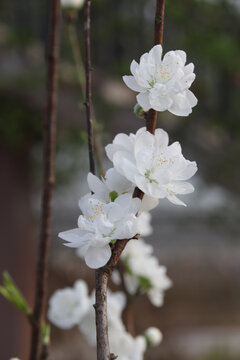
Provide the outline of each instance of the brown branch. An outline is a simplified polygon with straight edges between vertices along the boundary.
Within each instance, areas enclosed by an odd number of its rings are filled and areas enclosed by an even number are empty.
[[[97,340],[97,360],[109,360],[114,359],[114,355],[110,354],[108,338],[107,315],[107,305],[106,301],[108,281],[114,268],[117,264],[122,253],[122,252],[130,239],[126,239],[124,240],[117,240],[113,249],[111,257],[108,263],[103,267],[97,270],[96,275],[96,302],[95,306],[96,312]],[[163,33],[163,22],[164,16],[165,0],[157,0],[155,22],[154,43],[157,44],[162,43]],[[151,108],[147,115],[147,120],[146,122],[147,130],[153,134],[155,133],[157,117],[157,112]],[[142,199],[144,194],[139,188],[135,188],[133,196]],[[86,0],[86,4],[90,1]]]
[[[41,322],[45,316],[48,269],[48,264],[49,246],[51,234],[51,204],[55,179],[54,174],[55,136],[56,138],[56,120],[57,98],[57,67],[59,51],[60,0],[50,0],[50,7],[49,46],[47,80],[47,104],[46,115],[43,124],[43,160],[44,166],[43,181],[42,216],[38,256],[37,273],[35,295],[35,300],[32,325],[32,334],[31,345],[30,360],[38,360],[40,355],[41,337]]]
[[[90,48],[90,29],[91,23],[90,16],[91,4],[91,0],[85,0],[85,22],[84,26],[85,36],[85,55],[86,61],[85,65],[86,79],[86,99],[85,103],[86,109],[87,124],[88,134],[88,144],[89,154],[90,172],[95,173],[94,150],[93,132],[92,111],[92,93],[91,89],[92,77],[91,73],[92,71],[91,65]]]
[[[97,360],[110,360],[111,358],[108,336],[108,328],[107,305],[107,296],[108,276],[108,272],[106,272],[101,269],[96,270],[96,283],[95,281],[96,289],[96,302],[94,306],[96,314],[96,323],[97,345]]]

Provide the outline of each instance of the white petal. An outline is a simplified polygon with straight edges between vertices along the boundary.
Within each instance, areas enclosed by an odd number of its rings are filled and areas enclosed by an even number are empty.
[[[174,180],[187,180],[191,178],[196,172],[198,170],[196,162],[194,160],[193,162],[186,160],[186,166],[179,171],[175,176],[174,174]]]
[[[162,129],[156,129],[155,133],[155,137],[157,141],[159,147],[163,147],[164,148],[168,146],[169,138],[168,133]]]
[[[159,202],[158,199],[156,199],[152,197],[145,194],[144,194],[141,205],[139,211],[141,212],[145,211],[149,211],[156,207],[157,206]]]
[[[143,91],[143,88],[137,84],[136,79],[135,80],[134,76],[126,76],[126,75],[122,77],[124,82],[130,89],[134,91],[139,92]]]
[[[154,135],[147,131],[143,131],[137,136],[136,137],[135,143],[134,150],[135,155],[144,148],[147,148],[148,152],[149,151],[153,150],[154,142],[155,140]]]
[[[151,107],[149,100],[149,94],[147,93],[141,93],[139,94],[138,94],[136,98],[137,98],[137,100],[138,104],[142,107],[144,111],[148,111]]]
[[[134,214],[134,215],[138,213],[136,212],[138,212],[141,205],[141,200],[137,198],[133,198],[131,202],[130,209],[129,207],[129,212]]]
[[[187,205],[173,194],[168,194],[167,198],[168,198],[169,201],[176,205],[180,205],[185,206]]]
[[[88,235],[86,232],[78,228],[76,228],[64,232],[60,232],[58,235],[60,238],[68,242],[69,242],[69,244],[65,244],[66,246],[71,247],[78,247],[83,245],[86,243],[86,239]]]
[[[85,261],[88,267],[95,269],[99,268],[103,266],[107,263],[111,256],[111,249],[109,245],[107,245],[103,247],[89,247],[85,255]]]
[[[134,60],[133,60],[130,66],[130,70],[133,75],[135,75],[136,69],[138,68],[139,64]]]
[[[113,163],[116,170],[120,172],[120,174],[124,175],[128,180],[134,182],[134,180],[133,180],[136,173],[138,172],[136,167],[134,158],[130,153],[122,151],[118,151],[118,152],[114,154],[113,159]]]
[[[184,67],[184,72],[185,76],[189,74],[193,73],[194,69],[194,64],[192,63],[190,63]]]
[[[180,50],[176,50],[175,53],[179,56],[180,56],[181,59],[183,63],[183,66],[186,62],[186,55],[185,51]]]
[[[108,195],[108,191],[107,191],[106,187],[99,178],[91,173],[89,173],[87,177],[88,187],[89,185],[90,190],[99,196],[100,196],[101,199],[107,200]]]
[[[119,195],[123,193],[124,192],[131,192],[133,187],[132,183],[123,176],[118,173],[115,168],[110,168],[106,173],[105,177],[106,179],[106,184],[109,190],[112,191],[116,191]]]
[[[149,55],[150,61],[152,61],[157,67],[160,63],[161,65],[162,50],[162,46],[160,45],[156,45],[150,50]]]
[[[194,190],[194,189],[193,185],[187,182],[181,181],[172,181],[169,185],[170,190],[176,194],[188,194],[193,192]]]
[[[186,95],[181,93],[173,96],[173,102],[171,106],[168,110],[175,115],[182,116],[187,116],[192,112],[192,108],[190,104]]]
[[[198,102],[197,98],[195,96],[190,90],[187,90],[186,93],[187,98],[191,106],[192,107],[196,106]]]

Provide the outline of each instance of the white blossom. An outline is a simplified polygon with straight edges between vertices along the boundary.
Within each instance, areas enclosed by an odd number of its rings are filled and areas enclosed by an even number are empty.
[[[194,66],[191,62],[186,66],[186,52],[179,50],[167,52],[162,60],[162,49],[161,45],[155,45],[149,52],[142,55],[139,64],[134,60],[132,62],[130,68],[132,76],[123,76],[123,80],[128,87],[134,91],[138,92],[137,99],[138,104],[146,111],[147,111],[151,108],[158,111],[163,111],[168,110],[175,115],[186,116],[192,112],[192,108],[197,104],[197,99],[189,89],[195,78],[194,70]]]
[[[157,346],[161,343],[162,339],[162,333],[158,328],[154,327],[150,327],[145,331],[144,335],[145,335],[150,346]]]
[[[168,133],[161,129],[156,129],[155,136],[146,130],[146,128],[141,128],[134,134],[127,135],[125,134],[119,134],[114,138],[113,143],[106,146],[106,154],[113,163],[116,170],[134,184],[146,194],[154,198],[161,199],[166,197],[171,202],[177,205],[185,205],[176,195],[181,194],[181,195],[190,193],[194,191],[193,185],[185,181],[194,175],[197,170],[196,162],[192,161],[186,160],[182,154],[182,150],[179,142],[175,142],[169,145]]]
[[[138,232],[138,220],[135,215],[138,211],[141,203],[139,199],[135,198],[133,199],[131,194],[127,193],[128,194],[119,195],[114,202],[105,203],[94,197],[94,195],[88,194],[81,198],[79,202],[79,206],[83,213],[78,220],[78,228],[59,233],[59,237],[68,242],[65,245],[69,247],[78,248],[86,263],[91,268],[98,268],[104,266],[111,256],[111,250],[109,243],[117,239],[123,239],[132,238]]]
[[[64,8],[74,8],[78,9],[82,7],[83,7],[84,3],[84,0],[61,0],[61,6]]]
[[[119,334],[121,335],[117,337],[117,333],[116,336],[116,347],[112,346],[111,348],[113,352],[113,353],[118,355],[119,360],[144,360],[144,353],[146,350],[146,341],[144,337],[140,336],[134,337],[128,333],[125,332],[124,334]]]
[[[88,294],[88,290],[87,286],[85,282],[81,280],[76,281],[73,288],[68,287],[57,291],[52,295],[49,301],[48,319],[49,319],[51,323],[62,329],[69,329],[78,324],[87,312],[88,312],[90,305]]]
[[[138,232],[142,237],[148,236],[152,234],[153,230],[151,223],[151,221],[152,217],[150,213],[146,211],[142,211],[144,212],[141,212],[138,218]]]
[[[127,245],[122,253],[121,258],[126,267],[126,271],[124,277],[127,289],[131,295],[132,294],[136,293],[138,289],[147,294],[148,297],[152,304],[159,307],[163,305],[164,297],[164,293],[167,289],[171,287],[171,281],[166,274],[166,267],[159,265],[158,259],[153,255],[153,247],[150,245],[145,243],[141,238],[137,240],[131,240]]]
[[[113,167],[107,170],[105,177],[104,176],[101,180],[96,176],[91,173],[89,173],[87,178],[89,189],[93,192],[95,197],[100,200],[106,203],[113,201],[120,195],[127,193],[133,193],[135,186],[130,180],[126,179],[126,177],[120,174]],[[144,195],[139,211],[141,212],[148,211],[152,209],[158,205],[158,200],[147,195]]]

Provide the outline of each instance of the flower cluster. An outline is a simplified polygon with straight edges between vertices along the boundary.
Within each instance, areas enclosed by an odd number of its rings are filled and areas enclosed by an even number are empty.
[[[159,265],[158,259],[153,254],[153,248],[151,245],[147,244],[141,239],[138,240],[132,240],[124,250],[122,254],[121,259],[124,265],[124,279],[125,285],[129,293],[133,295],[139,291],[142,293],[146,293],[149,299],[153,305],[158,307],[163,305],[164,297],[164,292],[171,287],[171,281],[166,274],[166,267]],[[120,277],[115,269],[113,281],[119,285]]]
[[[83,334],[88,342],[90,346],[96,346],[95,316],[93,307],[95,294],[88,295],[88,291],[86,283],[82,280],[76,282],[73,288],[67,288],[56,291],[50,299],[49,304],[48,318],[53,324],[62,329],[69,329],[77,325],[79,330]],[[107,299],[108,307],[109,329],[109,340],[111,348],[114,353],[118,354],[120,359],[125,360],[143,360],[147,346],[158,346],[162,339],[162,335],[158,328],[148,328],[143,335],[134,337],[127,332],[122,321],[122,312],[125,306],[125,295],[121,292],[112,293],[109,289]]]
[[[136,215],[140,215],[144,211],[149,211],[158,204],[158,199],[166,198],[171,202],[177,205],[185,205],[185,203],[176,196],[190,193],[195,190],[192,185],[186,181],[194,175],[197,170],[196,162],[187,160],[182,156],[181,145],[177,142],[169,145],[168,133],[161,129],[157,129],[154,135],[150,134],[145,128],[141,128],[134,134],[127,135],[123,134],[118,134],[113,141],[113,143],[106,146],[106,152],[115,167],[108,170],[105,177],[101,180],[89,172],[88,177],[88,184],[91,191],[80,199],[79,206],[82,212],[78,220],[78,228],[59,233],[59,237],[66,241],[66,246],[78,248],[78,253],[84,257],[87,265],[91,268],[98,268],[104,266],[108,261],[111,255],[110,243],[118,240],[131,238],[141,231],[142,223]],[[142,203],[139,198],[133,198],[132,193],[135,185],[145,193]]]
[[[175,205],[187,205],[178,197],[193,192],[194,188],[188,181],[197,171],[196,162],[185,159],[179,142],[169,143],[169,135],[162,129],[156,129],[153,135],[143,127],[134,134],[118,134],[111,143],[106,146],[106,153],[113,165],[101,179],[89,172],[87,179],[89,192],[79,200],[80,213],[77,228],[60,233],[59,237],[66,241],[65,245],[77,249],[77,255],[85,259],[86,264],[91,268],[97,269],[108,263],[112,253],[111,249],[116,240],[133,239],[137,233],[144,237],[152,233],[150,210],[157,206],[160,200],[165,198]],[[151,109],[158,111],[167,110],[176,115],[188,116],[198,101],[189,89],[195,78],[193,63],[186,65],[186,55],[184,51],[170,51],[162,58],[162,45],[157,45],[141,57],[139,64],[133,60],[130,69],[133,76],[124,76],[123,79],[128,87],[137,92],[138,112],[142,113]],[[166,268],[160,265],[157,258],[153,254],[153,247],[141,239],[130,241],[120,257],[125,269],[121,277],[115,269],[112,281],[125,283],[124,289],[129,294],[145,293],[153,305],[158,307],[163,304],[165,291],[171,286],[171,281],[166,274]],[[51,298],[48,316],[51,322],[62,329],[68,329],[76,325],[85,336],[90,345],[96,345],[96,339],[93,303],[94,303],[94,292],[89,296],[86,284],[82,281],[77,281],[73,287],[56,291]],[[112,293],[109,289],[108,296],[109,338],[111,350],[118,355],[121,360],[143,360],[146,347],[150,345],[158,345],[162,339],[162,334],[158,329],[151,327],[142,335],[134,337],[127,332],[122,321],[122,314],[125,304],[125,296],[122,292]],[[82,2],[79,0],[65,0],[61,3],[76,6]],[[142,200],[133,196],[135,187],[144,194]]]

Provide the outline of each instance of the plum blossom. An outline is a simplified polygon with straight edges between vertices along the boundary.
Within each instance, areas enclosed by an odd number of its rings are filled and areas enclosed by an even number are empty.
[[[100,180],[99,178],[91,173],[88,174],[87,180],[89,188],[94,194],[94,197],[106,203],[113,201],[120,195],[127,193],[133,193],[135,186],[133,183],[117,172],[115,168],[111,168],[107,170],[105,177]],[[148,211],[152,209],[158,205],[158,200],[147,195],[146,194],[143,198],[139,211]]]
[[[171,281],[166,274],[166,267],[159,265],[158,259],[153,254],[153,248],[151,245],[147,244],[141,239],[137,240],[132,240],[128,243],[121,256],[121,258],[126,267],[126,271],[124,275],[125,282],[127,289],[130,294],[135,294],[139,288],[144,294],[145,292],[153,305],[158,307],[163,305],[164,297],[164,292],[171,287]]]
[[[178,141],[169,145],[169,138],[167,132],[161,129],[156,129],[154,136],[144,128],[140,128],[137,133],[128,135],[124,134],[119,134],[114,138],[113,143],[106,146],[106,154],[113,163],[116,170],[134,184],[146,194],[154,198],[161,199],[166,198],[171,202],[177,205],[182,205],[187,206],[176,195],[181,195],[190,193],[194,191],[194,187],[186,181],[192,177],[197,170],[196,162],[187,160],[183,157],[181,146]]]
[[[118,239],[132,238],[138,232],[138,220],[135,214],[138,212],[140,205],[140,200],[136,198],[132,199],[132,194],[128,193],[127,194],[119,195],[114,202],[105,203],[97,199],[92,194],[88,194],[81,198],[79,202],[79,206],[83,214],[79,216],[78,223],[78,228],[59,233],[60,238],[67,241],[66,246],[74,248],[79,248],[79,251],[84,258],[87,265],[91,268],[95,269],[104,266],[111,256],[111,249],[109,243]]]
[[[78,324],[80,321],[89,310],[90,305],[91,306],[88,295],[88,289],[86,284],[83,280],[79,280],[75,282],[75,283],[73,288],[68,287],[57,291],[52,295],[49,301],[48,319],[56,326],[62,329],[69,329]]]
[[[74,8],[78,9],[82,7],[83,7],[84,3],[84,0],[61,0],[61,6],[64,8]]]
[[[176,115],[181,116],[187,116],[192,112],[192,108],[197,104],[197,99],[189,89],[195,78],[193,62],[186,65],[186,54],[183,50],[170,51],[166,53],[162,59],[162,45],[155,45],[149,52],[142,55],[139,64],[134,60],[132,62],[130,68],[132,75],[130,76],[123,76],[123,79],[126,85],[131,89],[139,93],[136,98],[139,105],[146,111],[147,111],[151,108],[157,111],[163,111],[167,110]]]

